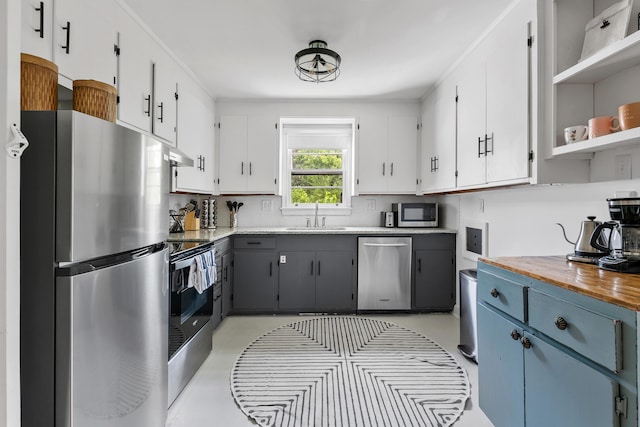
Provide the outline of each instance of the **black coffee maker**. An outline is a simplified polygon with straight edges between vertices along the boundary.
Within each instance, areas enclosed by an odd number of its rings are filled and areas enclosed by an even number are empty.
[[[630,273],[640,273],[640,197],[632,198],[617,198],[607,199],[610,214],[612,221],[606,222],[598,226],[593,232],[590,243],[597,249],[608,251],[609,255],[603,257],[598,260],[598,266],[603,269],[614,271]],[[597,240],[604,229],[610,229],[609,242],[609,247],[602,246]]]

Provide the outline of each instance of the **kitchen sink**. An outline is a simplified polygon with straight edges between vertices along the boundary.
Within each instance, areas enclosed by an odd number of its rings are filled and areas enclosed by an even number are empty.
[[[307,231],[331,231],[342,230],[346,230],[346,227],[287,227],[286,230]]]

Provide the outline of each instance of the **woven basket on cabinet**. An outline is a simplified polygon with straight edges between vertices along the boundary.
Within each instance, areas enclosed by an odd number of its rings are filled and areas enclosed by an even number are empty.
[[[94,80],[74,80],[73,85],[73,110],[87,114],[112,122],[116,122],[116,106],[117,90],[114,86]]]
[[[26,111],[50,111],[57,110],[58,102],[58,69],[57,65],[45,59],[29,54],[21,53],[21,110]]]

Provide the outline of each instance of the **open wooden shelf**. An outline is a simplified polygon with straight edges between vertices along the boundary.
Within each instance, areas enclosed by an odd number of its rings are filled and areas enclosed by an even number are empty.
[[[566,70],[556,75],[553,79],[553,84],[568,83],[595,83],[618,72],[636,65],[640,65],[640,31],[637,31],[617,42],[610,44],[594,54]]]
[[[640,127],[618,132],[596,138],[556,147],[551,150],[554,157],[579,153],[591,153],[616,148],[631,146],[640,146]]]

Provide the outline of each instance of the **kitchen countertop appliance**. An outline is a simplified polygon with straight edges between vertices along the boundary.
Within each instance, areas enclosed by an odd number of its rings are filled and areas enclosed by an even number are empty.
[[[30,144],[21,159],[21,255],[21,327],[20,331],[22,426],[109,427],[164,426],[167,414],[168,249],[165,242],[168,236],[169,153],[165,145],[154,139],[113,123],[74,111],[28,111],[21,114],[21,128]]]
[[[595,229],[590,243],[595,247],[610,254],[598,260],[598,265],[601,269],[630,273],[640,273],[640,198],[636,197],[616,198],[607,199],[610,215],[612,220],[600,225]],[[597,239],[600,233],[607,229],[611,231],[608,246],[601,245]]]
[[[367,310],[411,310],[411,269],[412,237],[358,237],[358,294],[357,307],[358,311]]]
[[[574,245],[574,253],[566,255],[566,258],[571,261],[591,263],[597,263],[598,259],[608,254],[609,250],[603,250],[593,246],[591,243],[591,239],[597,227],[601,225],[602,221],[596,221],[596,216],[588,216],[586,221],[582,221],[579,235],[576,241],[572,242],[567,236],[564,226],[559,223],[555,223],[562,228],[563,235],[566,241]],[[601,231],[595,235],[599,247],[608,246],[608,238],[605,231]]]

